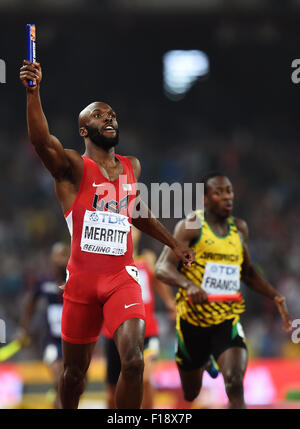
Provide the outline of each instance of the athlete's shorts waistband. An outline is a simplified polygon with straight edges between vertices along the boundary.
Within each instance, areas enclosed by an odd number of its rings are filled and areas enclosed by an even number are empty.
[[[80,268],[76,266],[70,265],[68,264],[66,269],[67,273],[77,275],[83,275],[90,276],[88,275],[99,276],[109,277],[111,276],[113,277],[121,273],[126,267],[127,266],[136,266],[133,260],[127,264],[122,265],[115,269],[110,270],[108,271],[100,265],[98,269],[97,270],[86,268],[88,267],[82,268]]]

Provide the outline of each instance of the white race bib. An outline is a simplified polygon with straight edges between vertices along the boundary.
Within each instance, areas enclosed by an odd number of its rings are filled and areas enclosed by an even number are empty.
[[[202,282],[202,287],[204,291],[208,294],[219,295],[229,295],[236,294],[240,289],[240,265],[231,265],[212,262],[207,262],[205,266],[205,271]]]
[[[86,210],[84,217],[81,240],[81,250],[86,252],[118,256],[126,254],[127,248],[127,235],[130,230],[130,224],[128,220],[128,217],[117,213],[106,212],[102,211],[92,211]]]

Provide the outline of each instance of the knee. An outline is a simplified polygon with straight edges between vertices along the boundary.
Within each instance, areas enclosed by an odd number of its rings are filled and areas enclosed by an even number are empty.
[[[239,374],[235,374],[229,373],[224,376],[225,385],[226,391],[229,396],[237,396],[243,394],[243,374],[237,373]]]
[[[69,387],[70,388],[76,390],[80,389],[84,390],[85,380],[85,371],[76,366],[66,366],[64,369],[62,377],[63,377],[63,383]]]
[[[121,364],[122,376],[128,378],[134,377],[143,376],[144,367],[144,363],[143,354],[140,350],[139,352],[132,354],[134,355],[124,357],[124,358],[121,362]]]
[[[188,392],[184,392],[184,399],[189,402],[195,401],[194,400],[198,395],[199,391],[195,392],[196,391],[190,391]]]
[[[202,387],[202,377],[196,377],[196,376],[192,378],[191,377],[185,378],[187,377],[183,378],[181,375],[181,381],[184,398],[186,401],[191,402],[195,400],[199,394]]]
[[[199,386],[191,386],[187,389],[184,389],[183,394],[184,392],[184,399],[189,402],[190,402],[194,401],[199,394],[201,389],[201,385]]]

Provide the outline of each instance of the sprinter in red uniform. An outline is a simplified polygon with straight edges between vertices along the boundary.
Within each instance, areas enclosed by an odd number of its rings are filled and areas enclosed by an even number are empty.
[[[119,135],[116,114],[110,106],[102,102],[91,103],[79,114],[79,131],[85,142],[85,152],[82,157],[77,151],[64,149],[60,141],[49,132],[48,124],[42,108],[39,91],[42,75],[40,64],[25,60],[20,70],[20,78],[27,91],[27,121],[29,137],[37,153],[46,167],[54,178],[56,193],[67,221],[72,240],[64,297],[62,321],[62,341],[64,368],[59,387],[62,408],[77,408],[80,397],[85,387],[85,375],[89,366],[93,350],[104,320],[108,329],[116,344],[121,360],[121,372],[116,390],[116,408],[139,408],[142,400],[143,354],[145,315],[140,286],[137,281],[137,270],[134,264],[132,254],[131,224],[170,247],[178,258],[185,264],[192,264],[195,252],[179,243],[153,216],[150,211],[137,196],[135,183],[139,179],[141,170],[139,161],[134,157],[116,156],[115,151]],[[34,80],[35,86],[28,86],[28,80]]]
[[[139,255],[138,248],[141,235],[141,231],[133,227],[132,231],[133,251],[134,261],[138,271],[139,281],[142,291],[142,297],[145,309],[145,320],[144,361],[145,365],[143,379],[143,395],[142,408],[147,409],[153,408],[154,396],[154,388],[151,382],[152,366],[153,360],[159,355],[159,326],[157,318],[155,316],[155,301],[154,290],[159,294],[168,309],[170,318],[175,321],[176,317],[176,308],[174,298],[172,294],[170,286],[158,280],[154,274],[156,259],[156,255],[151,250],[145,249]],[[107,404],[108,408],[115,408],[115,392],[121,369],[121,365],[118,352],[112,337],[104,325],[103,334],[107,367],[106,376],[107,398]]]

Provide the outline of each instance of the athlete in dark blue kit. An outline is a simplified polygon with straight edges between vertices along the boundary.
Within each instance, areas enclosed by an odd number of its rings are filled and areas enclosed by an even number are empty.
[[[43,356],[43,360],[50,368],[52,374],[55,392],[54,408],[61,408],[57,392],[59,377],[63,369],[61,335],[61,322],[63,302],[63,291],[59,288],[65,283],[66,277],[66,268],[70,253],[69,246],[59,242],[53,245],[51,252],[51,260],[53,267],[53,274],[38,279],[35,285],[27,294],[23,313],[21,319],[21,336],[25,337],[30,336],[31,320],[37,308],[38,302],[43,299],[46,305],[46,331],[43,340],[44,351]]]

